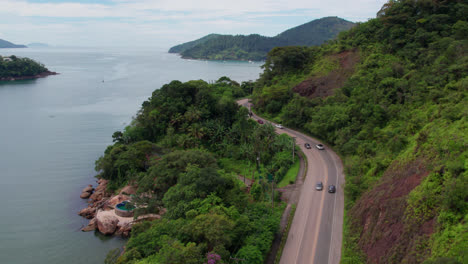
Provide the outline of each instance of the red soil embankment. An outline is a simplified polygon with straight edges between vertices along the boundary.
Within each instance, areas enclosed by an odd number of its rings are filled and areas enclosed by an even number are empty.
[[[308,79],[302,82],[293,88],[293,91],[303,96],[311,98],[318,97],[325,97],[333,95],[335,89],[341,88],[352,74],[353,74],[355,69],[355,65],[359,62],[360,57],[357,50],[349,50],[351,51],[346,51],[330,56],[330,60],[337,60],[339,64],[339,68],[330,72],[324,76],[315,76]]]

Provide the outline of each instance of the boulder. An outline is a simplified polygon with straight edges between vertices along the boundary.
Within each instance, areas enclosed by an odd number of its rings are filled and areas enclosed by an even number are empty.
[[[108,181],[103,179],[99,179],[101,180],[98,180],[98,187],[97,185],[96,190],[104,190],[108,187],[107,186]]]
[[[99,231],[100,232],[105,235],[109,235],[114,234],[115,230],[116,232],[117,225],[119,221],[117,217],[113,215],[107,214],[98,213],[96,217],[97,226]]]
[[[97,227],[97,222],[96,218],[93,218],[86,227],[82,228],[81,230],[84,232],[94,231]]]
[[[96,209],[92,207],[88,207],[83,209],[78,213],[80,216],[86,217],[84,218],[90,219],[95,217]]]
[[[115,233],[115,235],[119,235],[123,237],[128,237],[130,234],[132,227],[132,223],[126,223],[126,224],[119,226],[118,225],[118,229]]]
[[[94,187],[93,189],[92,185],[89,185],[82,190],[83,193],[86,192],[90,193],[94,191]]]
[[[120,194],[118,195],[117,195],[108,200],[107,203],[109,206],[116,207],[114,206],[124,201],[129,200],[130,200],[130,197],[126,195]]]
[[[120,192],[120,194],[125,194],[129,195],[136,194],[137,188],[138,187],[132,186],[128,185],[130,186],[125,186]]]
[[[89,192],[82,192],[80,196],[80,198],[85,199],[89,198],[91,195],[91,193]]]
[[[98,201],[102,199],[104,197],[104,193],[99,191],[99,192],[97,191],[93,193],[89,198],[94,201]]]

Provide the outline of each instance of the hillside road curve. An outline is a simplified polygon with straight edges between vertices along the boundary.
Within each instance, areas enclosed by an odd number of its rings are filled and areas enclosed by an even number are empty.
[[[276,132],[280,134],[285,133],[295,138],[296,142],[304,153],[307,160],[307,172],[305,180],[300,191],[300,196],[294,217],[281,258],[280,264],[291,264],[295,263],[300,264],[310,263],[323,264],[339,264],[341,257],[342,236],[344,209],[344,192],[343,188],[345,180],[342,163],[338,155],[325,145],[325,150],[320,150],[315,147],[320,142],[315,139],[296,131],[286,128],[280,129],[276,127]],[[250,104],[246,98],[237,102],[250,109]],[[324,187],[322,191],[316,191],[315,186],[318,181],[322,182]],[[328,193],[328,185],[336,185],[336,193]],[[251,117],[257,120],[263,120],[265,123],[270,122],[255,115]],[[308,143],[313,147],[310,149],[306,149],[304,143]]]

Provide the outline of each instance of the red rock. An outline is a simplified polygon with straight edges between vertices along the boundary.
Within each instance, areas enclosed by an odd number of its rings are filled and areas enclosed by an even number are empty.
[[[130,234],[132,228],[132,224],[130,223],[124,225],[120,227],[119,228],[118,233],[123,237],[128,237]]]
[[[134,186],[125,186],[120,192],[120,194],[125,194],[129,195],[136,194],[137,188]]]
[[[100,232],[105,235],[109,235],[114,234],[115,230],[116,232],[117,225],[119,221],[117,217],[112,215],[102,214],[97,214],[96,219],[97,225],[99,232]]]
[[[89,185],[83,189],[82,192],[86,192],[90,193],[94,191],[94,187],[93,189],[92,185]]]
[[[89,198],[93,200],[93,201],[97,201],[101,200],[104,196],[105,195],[101,192],[96,192],[92,194]]]
[[[96,211],[96,209],[92,207],[88,207],[83,209],[78,213],[81,217],[82,216],[88,219],[94,218]]]
[[[93,218],[86,227],[82,228],[81,230],[84,232],[94,231],[97,227],[97,222],[96,218]]]
[[[85,199],[89,198],[91,195],[91,193],[89,192],[82,192],[80,196],[80,198]]]

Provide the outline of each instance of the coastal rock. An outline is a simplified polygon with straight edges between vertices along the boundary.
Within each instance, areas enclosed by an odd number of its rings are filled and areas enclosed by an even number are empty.
[[[96,217],[97,226],[99,231],[100,232],[105,235],[109,235],[113,234],[116,230],[119,219],[115,216],[107,214],[100,214],[98,213]]]
[[[11,77],[0,77],[0,81],[9,81],[24,80],[33,79],[42,78],[46,77],[50,75],[56,75],[59,73],[48,71],[35,75],[29,76]]]
[[[127,223],[123,223],[121,226],[121,222],[119,222],[117,232],[116,230],[115,235],[119,235],[123,237],[128,237],[130,234],[132,228],[132,224],[131,222]]]
[[[101,180],[98,180],[98,186],[97,186],[95,191],[105,191],[105,190],[107,187],[108,181],[103,179],[99,179]]]
[[[86,227],[82,228],[81,230],[84,232],[94,231],[97,227],[97,222],[96,218],[93,218]]]
[[[83,209],[77,214],[84,217],[88,219],[94,218],[96,213],[96,209],[92,207],[88,207]]]
[[[85,199],[89,198],[91,195],[91,193],[89,192],[82,192],[80,196],[80,198]]]
[[[120,192],[120,194],[125,194],[129,195],[136,194],[137,188],[138,187],[132,186],[128,185],[130,186],[125,186]]]
[[[106,202],[104,207],[107,208],[109,208],[112,209],[116,207],[114,206],[122,202],[130,199],[130,197],[126,195],[125,195],[120,194],[113,197]]]
[[[98,201],[102,199],[104,197],[104,193],[100,192],[96,192],[92,194],[89,198],[94,201]]]
[[[94,187],[93,189],[92,185],[89,185],[82,190],[83,193],[86,192],[90,193],[94,191]]]

